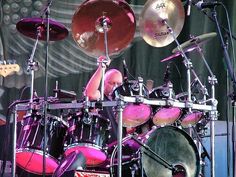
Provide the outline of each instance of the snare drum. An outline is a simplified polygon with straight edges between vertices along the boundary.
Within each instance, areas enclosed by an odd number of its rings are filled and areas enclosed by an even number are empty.
[[[109,120],[100,116],[99,114],[95,113],[84,113],[80,112],[75,115],[69,117],[69,121],[68,119],[69,125],[68,134],[66,138],[65,149],[65,155],[67,155],[74,151],[82,152],[85,157],[87,166],[96,166],[102,163],[106,160],[107,156],[105,150],[105,148],[107,144],[109,136],[109,124],[110,124]]]
[[[123,126],[126,127],[136,127],[148,121],[152,112],[151,106],[141,103],[127,103],[124,108],[122,115],[123,121]],[[112,95],[113,99],[114,99],[120,95],[125,96],[129,96],[133,97],[140,96],[140,90],[139,85],[137,81],[128,81],[130,82],[125,82],[124,84],[120,86],[115,89]],[[142,90],[141,92],[144,97],[148,98],[148,90],[144,86]],[[118,117],[116,114],[117,119],[118,121]]]
[[[153,106],[153,115],[152,119],[154,124],[159,126],[163,126],[173,124],[180,116],[182,112],[180,108],[176,107],[165,106],[163,107],[157,106]],[[162,86],[153,89],[149,96],[150,98],[161,99],[168,99],[171,95],[170,91],[168,87],[162,87]]]
[[[16,159],[16,164],[23,169],[31,173],[42,175],[43,173],[43,154],[44,132],[44,126],[42,122],[42,118],[41,115],[33,115],[24,117],[22,126],[17,140]],[[45,172],[48,176],[48,174],[52,174],[58,165],[58,159],[63,153],[63,148],[64,140],[67,128],[67,124],[60,118],[53,116],[47,118],[47,122],[46,137],[47,138],[46,145],[46,167]]]

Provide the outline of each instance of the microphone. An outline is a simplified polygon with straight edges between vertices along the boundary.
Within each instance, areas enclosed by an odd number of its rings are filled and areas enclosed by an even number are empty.
[[[124,74],[123,76],[125,83],[128,79],[128,67],[127,67],[125,59],[123,59],[123,66]]]
[[[164,74],[164,78],[163,79],[164,83],[168,83],[170,80],[170,63],[168,63],[166,69],[165,73]]]
[[[202,10],[203,9],[210,8],[214,8],[216,6],[221,5],[221,3],[216,1],[212,2],[206,2],[200,1],[195,4],[195,5],[198,9]]]
[[[191,10],[192,0],[188,0],[188,4],[187,11],[186,15],[189,16],[190,16]]]

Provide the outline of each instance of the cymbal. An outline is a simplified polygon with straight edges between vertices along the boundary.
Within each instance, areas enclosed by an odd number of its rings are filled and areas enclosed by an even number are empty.
[[[121,0],[111,1],[113,0],[87,0],[79,6],[74,15],[72,19],[72,34],[75,41],[82,50],[84,52],[88,54],[96,57],[104,55],[105,51],[104,42],[104,34],[103,29],[101,26],[103,18],[104,17],[108,24],[108,30],[107,35],[109,56],[119,52],[126,47],[130,43],[134,36],[136,26],[136,22],[134,14],[132,10],[127,3]]]
[[[181,1],[179,0],[148,0],[145,5],[142,12],[140,18],[140,31],[143,38],[149,45],[156,47],[163,47],[168,45],[174,41],[174,39],[168,28],[166,24],[167,23],[169,27],[171,27],[175,36],[176,37],[180,34],[181,30],[182,30],[185,19],[184,8]]]
[[[177,52],[168,57],[161,60],[160,62],[163,62],[171,60],[181,55],[181,52]]]
[[[200,35],[196,37],[193,37],[189,40],[181,44],[180,46],[184,51],[184,52],[188,51],[192,51],[193,50],[199,46],[205,43],[214,37],[217,36],[217,33],[213,32],[209,33],[208,33]],[[179,51],[179,50],[176,46],[176,48],[172,50],[172,53],[175,53]]]
[[[39,37],[39,41],[40,40],[46,41],[47,30],[46,25],[47,27],[47,19],[37,18],[22,18],[16,25],[16,27],[19,32],[28,37],[35,39],[37,38],[37,33],[38,27],[42,27],[41,30],[41,36]],[[58,22],[57,22],[53,20],[49,19],[50,32],[49,33],[49,40],[52,41],[56,41],[64,39],[68,35],[68,31],[66,27]]]
[[[188,53],[186,52],[190,52],[198,48],[198,46],[202,45],[203,44],[217,35],[215,32],[211,32],[213,33],[209,33],[201,35],[197,37],[195,37],[181,44],[180,46],[183,50],[183,52]],[[181,56],[181,52],[179,50],[177,46],[176,48],[172,50],[172,53],[175,53],[170,56],[166,58],[161,60],[161,62],[163,62],[171,60],[178,57],[179,56]]]

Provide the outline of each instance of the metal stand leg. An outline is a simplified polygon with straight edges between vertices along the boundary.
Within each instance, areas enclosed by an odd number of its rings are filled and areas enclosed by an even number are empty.
[[[123,125],[122,121],[123,117],[122,119],[123,105],[123,100],[122,102],[120,99],[119,104],[117,108],[118,114],[118,135],[117,139],[118,143],[118,177],[122,177],[122,123]]]
[[[17,132],[16,128],[17,124],[16,118],[17,120],[17,115],[15,110],[14,109],[13,120],[13,126],[12,130],[13,138],[13,144],[12,149],[13,147],[12,153],[13,151],[12,162],[12,177],[15,177],[16,171],[16,140]]]
[[[217,79],[213,76],[208,78],[209,82],[211,85],[211,93],[212,107],[213,107],[211,112],[210,110],[210,118],[211,122],[210,123],[211,136],[210,140],[211,138],[211,177],[215,177],[215,122],[217,119],[218,114],[217,109],[217,105],[218,103],[216,99],[215,98],[215,84],[217,83]]]

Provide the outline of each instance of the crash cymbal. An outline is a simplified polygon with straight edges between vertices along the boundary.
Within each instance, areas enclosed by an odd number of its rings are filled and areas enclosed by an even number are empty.
[[[160,62],[163,62],[171,60],[175,58],[176,58],[181,55],[181,52],[176,52],[178,53],[175,53],[168,57],[161,60]]]
[[[130,43],[133,38],[135,31],[136,23],[134,14],[132,10],[127,3],[121,0],[87,0],[79,6],[74,15],[72,21],[72,34],[75,41],[82,50],[89,55],[96,56],[104,55],[105,51],[104,42],[104,33],[101,26],[103,16],[105,17],[108,23],[108,30],[107,34],[109,55],[112,55],[119,52],[126,47]]]
[[[179,35],[182,29],[184,22],[185,18],[184,9],[181,1],[179,0],[150,0],[146,2],[146,3],[140,17],[140,31],[143,38],[149,45],[156,47],[162,47],[166,46],[175,40],[167,27],[165,23],[165,21],[172,30],[176,38]]]
[[[38,27],[42,27],[41,35],[38,40],[42,40],[46,41],[46,31],[47,21],[46,19],[38,18],[23,18],[25,19],[21,19],[16,25],[17,30],[24,35],[31,38],[36,39],[37,37],[37,31]],[[68,35],[68,31],[65,26],[53,20],[49,19],[49,24],[50,28],[49,39],[51,41],[56,41],[64,39]]]
[[[185,51],[183,52],[188,52],[193,50],[197,48],[201,45],[205,43],[214,37],[218,35],[214,32],[211,33],[208,33],[200,35],[196,37],[193,37],[189,40],[181,44],[180,47]],[[180,51],[179,50],[176,46],[176,48],[172,50],[172,53],[176,53]]]
[[[161,62],[163,62],[171,60],[176,58],[182,55],[180,51],[176,51],[175,53],[170,56],[166,58],[161,60]],[[196,49],[197,48],[190,48],[182,51],[186,52],[184,53],[189,52],[190,52]]]
[[[198,47],[205,43],[209,40],[216,36],[217,34],[214,32],[205,34],[195,37],[194,37],[191,39],[187,41],[180,45],[180,46],[183,50],[183,52],[188,53],[186,52],[190,52],[196,49],[198,49]],[[181,56],[181,53],[177,46],[176,48],[172,50],[172,53],[175,53],[170,56],[166,58],[161,60],[161,62],[163,62],[171,60],[177,58],[179,56]]]

